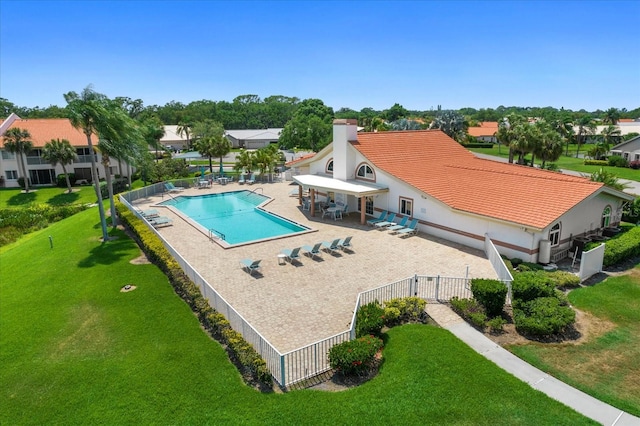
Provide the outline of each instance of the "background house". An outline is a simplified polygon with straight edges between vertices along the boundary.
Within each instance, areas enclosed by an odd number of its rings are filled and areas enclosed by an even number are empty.
[[[479,142],[497,143],[496,134],[498,130],[498,122],[480,122],[479,126],[469,127],[467,133],[471,136],[475,137]]]
[[[164,125],[165,134],[160,140],[160,145],[173,152],[177,152],[187,148],[187,142],[186,134],[180,135],[177,130],[178,125]]]
[[[266,129],[257,129],[235,130],[226,130],[225,135],[231,143],[233,148],[257,149],[270,145],[268,144],[278,143],[282,128],[270,128]]]
[[[309,174],[293,176],[293,180],[315,195],[347,203],[349,211],[360,212],[362,223],[365,216],[375,216],[385,210],[418,219],[421,232],[483,250],[487,234],[502,255],[548,264],[551,251],[563,251],[570,246],[576,236],[598,232],[601,228],[613,226],[620,222],[623,204],[634,197],[584,178],[523,166],[480,159],[440,131],[435,130],[368,133],[356,133],[355,120],[334,120],[334,141],[312,157],[298,160],[292,166]]]
[[[617,155],[621,156],[630,162],[633,161],[640,161],[640,136],[637,136],[627,141],[613,147],[610,152],[611,155]]]

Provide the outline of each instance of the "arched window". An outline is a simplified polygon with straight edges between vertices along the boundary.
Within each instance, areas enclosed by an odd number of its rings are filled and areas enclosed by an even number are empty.
[[[560,241],[561,229],[561,224],[557,222],[551,229],[549,233],[549,239],[551,243],[551,246],[555,246],[559,245]]]
[[[369,180],[375,180],[375,175],[372,168],[367,164],[362,164],[357,168],[356,178],[359,178]]]
[[[333,170],[334,164],[333,159],[331,159],[327,162],[326,167],[326,173],[333,174]]]
[[[602,214],[601,227],[609,227],[611,218],[611,208],[610,206],[606,206]]]

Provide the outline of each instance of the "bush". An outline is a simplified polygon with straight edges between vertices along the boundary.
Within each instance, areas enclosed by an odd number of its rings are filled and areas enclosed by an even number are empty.
[[[504,325],[506,325],[507,321],[500,316],[497,316],[487,321],[487,324],[492,332],[499,332],[503,330]]]
[[[609,164],[607,160],[601,160],[585,159],[584,161],[584,165],[591,165],[604,166],[608,166]]]
[[[123,192],[127,190],[127,183],[126,179],[115,179],[112,181],[113,195]],[[102,199],[107,199],[109,197],[107,184],[103,182],[100,185]]]
[[[547,163],[544,168],[545,169],[551,171],[557,171],[559,170],[559,166],[555,163]]]
[[[511,263],[513,267],[513,268],[517,268],[522,262],[523,264],[523,260],[519,258],[513,258],[511,259]]]
[[[640,160],[634,160],[629,163],[629,167],[632,169],[636,170],[640,169]]]
[[[376,301],[359,307],[356,316],[356,337],[360,337],[372,334],[379,335],[381,330],[384,325],[384,310],[380,305],[378,301]]]
[[[550,297],[554,295],[555,286],[553,280],[544,272],[537,271],[539,272],[523,272],[515,275],[512,284],[512,291],[514,302],[527,302],[540,297]]]
[[[384,309],[384,321],[385,325],[389,326],[389,327],[400,323],[400,317],[401,313],[399,309],[395,307],[389,307],[385,306]]]
[[[487,315],[493,317],[501,314],[503,310],[508,290],[507,286],[502,281],[491,279],[481,279],[475,278],[471,280],[471,290],[475,299],[484,307]]]
[[[68,173],[67,175],[63,174],[61,174],[57,175],[56,180],[56,185],[57,187],[66,188],[67,186],[66,176],[68,175],[69,177],[69,181],[71,185],[75,185],[74,184],[76,180],[75,173]]]
[[[558,334],[575,321],[575,313],[569,306],[563,306],[557,298],[553,297],[541,297],[522,304],[518,309],[514,309],[514,320],[516,328],[520,333],[535,335],[547,335]]]
[[[375,359],[376,354],[382,349],[383,345],[382,339],[369,335],[358,338],[355,340],[345,342],[336,345],[331,348],[328,355],[330,366],[334,369],[346,375],[356,375],[366,373],[371,367]]]
[[[554,283],[557,288],[572,288],[579,287],[581,281],[578,276],[566,271],[555,271],[547,273],[547,275]]]
[[[453,297],[450,302],[454,311],[464,318],[468,320],[473,324],[481,328],[484,328],[487,318],[484,309],[476,299],[461,299],[457,297]]]
[[[543,266],[536,263],[527,262],[523,262],[518,266],[517,270],[521,272],[534,271],[539,271],[544,269]]]
[[[640,255],[640,227],[636,226],[631,228],[629,231],[619,234],[609,240],[605,244],[605,248],[603,266],[609,266],[614,265],[630,258]]]
[[[25,183],[24,176],[23,178],[22,176],[18,178],[18,184],[20,188],[24,189],[25,187]],[[29,186],[31,189],[32,185],[30,178],[29,177],[28,181]]]
[[[426,305],[426,301],[417,297],[407,297],[405,298],[397,298],[389,300],[385,304],[385,308],[395,308],[399,310],[398,322],[404,322],[415,321],[419,320],[424,311]],[[385,320],[390,320],[388,319],[385,312]]]
[[[2,229],[2,233],[6,232],[8,233],[3,240],[9,243],[15,241],[14,237],[32,232],[46,227],[50,224],[66,218],[86,209],[86,205],[76,204],[56,206],[52,206],[45,204],[32,204],[25,208],[15,209],[17,208],[0,209],[0,229]],[[10,238],[11,235],[15,236]]]
[[[629,166],[629,164],[627,160],[621,156],[617,155],[613,155],[609,157],[607,161],[609,166],[619,167],[623,167],[625,168]]]

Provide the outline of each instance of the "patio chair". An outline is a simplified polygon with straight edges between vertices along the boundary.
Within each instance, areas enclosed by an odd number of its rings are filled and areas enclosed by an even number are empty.
[[[255,174],[252,173],[247,181],[247,184],[251,185],[255,183]]]
[[[406,227],[406,224],[409,218],[410,217],[406,216],[401,219],[400,223],[387,227],[386,230],[393,232],[404,228]]]
[[[157,217],[151,218],[149,219],[149,223],[155,228],[157,228],[165,226],[173,226],[172,219],[163,216],[159,216]]]
[[[327,242],[327,241],[322,242],[323,249],[330,252],[331,254],[337,253],[340,248],[339,245],[340,239],[336,239],[331,242]]]
[[[409,225],[409,226],[399,230],[395,232],[401,236],[413,235],[417,234],[418,230],[417,227],[418,221],[417,219],[413,219]]]
[[[321,257],[321,252],[322,242],[318,243],[317,243],[312,247],[308,245],[304,245],[302,248],[307,252],[307,254],[311,256],[312,258],[316,256]]]
[[[244,175],[240,175],[238,182],[241,185],[245,184],[245,177]]]
[[[371,219],[367,221],[367,225],[368,224],[372,226],[376,223],[385,221],[385,219],[387,216],[387,211],[385,210],[381,212],[379,217],[377,218]]]
[[[252,275],[254,271],[259,271],[261,268],[260,264],[261,260],[261,259],[253,261],[254,260],[248,259],[244,259],[240,261],[240,262],[243,268],[244,269]]]
[[[284,254],[289,261],[292,262],[295,260],[299,260],[301,256],[300,253],[301,247],[296,247],[298,248],[290,249],[285,249],[281,250],[281,253]]]
[[[144,218],[148,219],[160,216],[158,210],[154,209],[148,209],[146,210],[137,210]]]
[[[165,189],[169,192],[180,192],[184,191],[185,188],[173,186],[175,185],[171,182],[166,182],[164,185]]]
[[[352,236],[349,236],[343,240],[340,240],[338,244],[338,247],[344,251],[346,249],[352,251],[353,246],[351,242]]]
[[[394,220],[396,215],[395,213],[394,213],[389,214],[389,215],[385,221],[378,222],[374,223],[374,226],[379,229],[383,229],[389,226],[391,226],[395,224]]]

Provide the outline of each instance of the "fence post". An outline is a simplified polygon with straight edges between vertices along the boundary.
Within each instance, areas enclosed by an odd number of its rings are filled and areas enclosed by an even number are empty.
[[[440,301],[439,294],[439,289],[440,279],[440,275],[437,275],[436,280],[436,293],[435,291],[436,300]]]
[[[284,355],[280,355],[281,360],[281,384],[284,389],[286,386],[285,377],[286,379],[285,370],[285,364]]]
[[[410,292],[409,297],[417,295],[417,289],[418,275],[414,273],[414,277],[411,284],[410,288]]]

